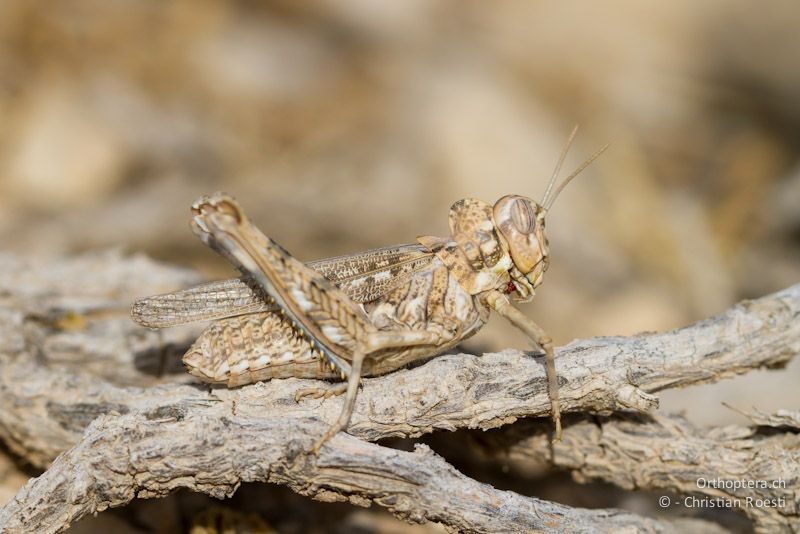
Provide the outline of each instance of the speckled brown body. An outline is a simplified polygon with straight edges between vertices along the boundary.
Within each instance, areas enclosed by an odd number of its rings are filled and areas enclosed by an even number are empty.
[[[341,378],[339,372],[330,368],[308,338],[304,336],[283,316],[276,310],[267,310],[225,318],[213,322],[201,335],[183,357],[190,373],[206,381],[224,383],[232,387],[269,379],[291,377],[336,380]],[[488,310],[463,290],[437,257],[426,258],[427,267],[416,272],[380,298],[362,305],[366,318],[380,330],[392,330],[403,329],[436,331],[446,343],[439,346],[423,346],[389,350],[365,361],[363,376],[381,375],[445,351],[478,331],[488,317]]]
[[[508,288],[513,264],[494,228],[491,205],[475,199],[465,199],[454,204],[449,217],[451,238],[420,237],[418,245],[402,245],[313,262],[303,267],[279,247],[266,242],[266,247],[281,258],[282,272],[288,273],[287,286],[299,286],[322,275],[343,293],[362,328],[371,328],[379,332],[426,332],[436,339],[435,343],[393,347],[377,351],[364,361],[362,375],[369,376],[384,374],[444,352],[478,331],[488,318],[489,308],[478,298],[482,292],[497,287]],[[245,277],[207,284],[175,293],[142,299],[134,305],[133,314],[137,321],[150,327],[161,327],[197,320],[217,319],[199,337],[183,358],[189,372],[205,381],[237,386],[268,379],[286,377],[340,379],[344,370],[340,360],[350,361],[354,335],[340,329],[330,336],[340,359],[327,358],[319,337],[307,335],[253,279]]]
[[[544,234],[544,209],[526,197],[506,196],[493,205],[474,199],[459,200],[451,207],[449,221],[451,235],[443,238],[427,236],[418,238],[418,245],[399,245],[304,265],[257,229],[231,197],[220,193],[202,198],[193,205],[193,230],[203,241],[238,267],[246,276],[138,301],[131,310],[135,321],[155,328],[201,319],[214,320],[183,357],[189,372],[205,381],[237,386],[268,379],[291,377],[347,380],[347,399],[340,419],[315,446],[316,451],[335,432],[345,427],[352,411],[360,377],[383,374],[442,353],[478,331],[493,308],[525,332],[547,352],[551,397],[554,402],[554,418],[559,422],[551,340],[541,329],[510,305],[509,294],[519,301],[531,299],[547,265],[547,243]]]
[[[443,352],[478,331],[493,309],[544,350],[556,439],[560,439],[560,415],[552,339],[538,325],[512,306],[510,297],[517,301],[530,301],[549,264],[544,218],[563,188],[604,149],[600,150],[556,187],[556,179],[577,128],[571,134],[540,203],[524,196],[506,195],[492,205],[470,197],[454,203],[449,212],[450,237],[421,236],[417,245],[400,245],[303,265],[253,225],[235,199],[223,193],[199,198],[192,206],[192,228],[198,237],[243,272],[244,277],[141,300],[133,305],[132,317],[141,324],[156,328],[202,319],[215,320],[183,357],[190,373],[204,380],[234,386],[275,377],[347,378],[345,403],[339,419],[313,447],[315,454],[326,441],[349,425],[361,377],[386,373]],[[345,392],[339,387],[320,393],[319,387],[297,392],[295,398]]]

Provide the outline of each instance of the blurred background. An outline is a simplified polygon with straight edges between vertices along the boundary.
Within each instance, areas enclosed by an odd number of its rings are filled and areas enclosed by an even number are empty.
[[[800,35],[800,4],[777,0],[756,9],[744,0],[644,3],[626,0],[598,3],[533,2],[313,0],[309,2],[119,1],[52,2],[3,0],[0,13],[0,249],[45,259],[112,247],[199,269],[209,278],[233,276],[234,271],[190,234],[187,207],[199,195],[223,189],[237,197],[262,229],[303,261],[408,241],[421,234],[446,235],[448,207],[468,195],[492,202],[510,192],[540,198],[568,132],[576,122],[582,127],[565,165],[565,175],[605,142],[611,148],[563,193],[548,220],[552,264],[535,302],[524,308],[562,345],[574,338],[670,329],[719,312],[741,299],[760,296],[800,281]],[[686,410],[690,419],[701,424],[745,423],[719,403],[770,410],[799,407],[800,364],[779,372],[758,372],[722,384],[663,394],[664,411]],[[465,347],[476,352],[526,344],[497,320]],[[17,490],[12,467],[0,468],[7,480],[3,501]],[[390,519],[380,531],[406,528]]]

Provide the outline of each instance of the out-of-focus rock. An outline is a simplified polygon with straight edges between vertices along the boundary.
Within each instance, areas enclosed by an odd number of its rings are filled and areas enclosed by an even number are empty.
[[[93,110],[88,97],[71,87],[58,85],[39,88],[24,99],[18,111],[10,119],[18,123],[17,133],[8,150],[6,179],[2,185],[3,196],[14,199],[14,207],[61,211],[100,203],[121,184],[127,156],[126,150],[111,128]]]

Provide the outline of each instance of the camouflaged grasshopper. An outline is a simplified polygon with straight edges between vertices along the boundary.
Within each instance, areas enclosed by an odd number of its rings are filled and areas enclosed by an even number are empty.
[[[521,303],[531,299],[549,265],[548,242],[545,233],[545,216],[564,186],[607,148],[596,152],[554,190],[557,175],[576,130],[572,131],[540,204],[524,196],[505,196],[492,205],[476,199],[461,199],[449,209],[450,237],[419,237],[416,244],[394,246],[303,264],[257,229],[232,197],[220,193],[198,199],[192,206],[194,233],[243,272],[243,278],[214,282],[181,291],[142,299],[133,305],[132,318],[142,325],[158,328],[202,320],[214,320],[182,358],[190,373],[204,381],[237,386],[264,380],[291,377],[347,381],[326,389],[315,388],[298,391],[294,398],[326,396],[347,392],[340,418],[314,446],[315,454],[329,438],[347,427],[352,414],[361,377],[381,375],[444,352],[479,331],[493,309],[520,329],[544,351],[556,440],[562,435],[552,339],[537,325],[511,305],[510,298]]]

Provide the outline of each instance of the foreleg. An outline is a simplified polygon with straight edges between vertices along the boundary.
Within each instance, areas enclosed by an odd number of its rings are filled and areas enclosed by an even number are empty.
[[[552,415],[555,425],[555,439],[560,441],[562,433],[560,415],[560,408],[556,370],[555,370],[553,341],[542,328],[512,305],[507,297],[498,291],[490,291],[484,297],[487,304],[523,332],[545,352],[546,371],[548,382],[548,392],[552,411]]]

